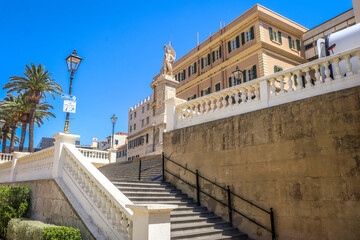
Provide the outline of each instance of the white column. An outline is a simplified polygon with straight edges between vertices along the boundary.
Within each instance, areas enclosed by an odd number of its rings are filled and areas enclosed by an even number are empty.
[[[53,169],[53,178],[56,178],[61,177],[61,170],[63,166],[63,162],[62,161],[64,158],[63,146],[64,144],[75,145],[75,140],[79,138],[81,136],[77,135],[63,133],[59,133],[55,135],[52,136],[55,140],[54,160]]]
[[[125,205],[133,211],[133,217],[132,240],[171,240],[170,212],[178,206],[174,205],[152,204],[144,204],[142,205]]]
[[[115,163],[116,161],[116,149],[111,149],[107,150],[109,151],[109,163]]]
[[[13,156],[11,171],[10,177],[9,181],[12,182],[16,181],[16,167],[18,159],[22,157],[31,154],[27,152],[15,152],[12,154]]]
[[[261,101],[265,101],[268,102],[270,93],[270,89],[269,82],[266,80],[260,82],[260,99]],[[268,103],[267,104],[268,106]]]
[[[176,106],[182,103],[186,102],[187,101],[177,98],[171,98],[165,102],[165,116],[166,130],[169,131],[176,129],[176,122],[178,119],[176,110]]]

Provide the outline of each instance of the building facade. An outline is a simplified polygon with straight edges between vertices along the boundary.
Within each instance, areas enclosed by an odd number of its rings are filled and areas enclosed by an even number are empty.
[[[127,143],[127,139],[128,135],[127,133],[119,132],[118,132],[113,135],[113,136],[111,135],[106,138],[107,139],[99,142],[93,142],[92,146],[97,146],[95,147],[99,150],[106,150],[112,147],[112,140],[114,137],[114,149]],[[94,138],[93,141],[98,139]]]

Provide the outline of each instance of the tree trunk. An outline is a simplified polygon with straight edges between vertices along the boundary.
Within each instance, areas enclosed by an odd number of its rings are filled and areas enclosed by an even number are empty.
[[[12,127],[11,130],[11,134],[10,147],[10,151],[9,151],[10,153],[14,152],[15,137],[16,133],[16,128],[18,127]]]
[[[21,138],[19,146],[19,152],[23,152],[24,144],[26,136],[26,134],[27,122],[23,122],[22,125]]]
[[[34,152],[34,134],[34,125],[36,109],[36,103],[31,103],[30,119],[29,124],[29,140],[28,151],[30,152]]]
[[[8,130],[7,128],[3,128],[3,136],[2,149],[2,153],[5,153],[6,151],[7,140]]]

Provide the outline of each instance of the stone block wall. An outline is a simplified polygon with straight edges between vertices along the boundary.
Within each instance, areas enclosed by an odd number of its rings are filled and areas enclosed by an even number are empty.
[[[82,239],[87,240],[93,240],[94,238],[84,224],[61,190],[57,184],[54,180],[48,179],[50,180],[44,180],[30,181],[10,183],[1,183],[0,186],[15,186],[19,185],[24,186],[24,185],[28,186],[31,190],[30,197],[31,195],[31,206],[30,219],[37,220],[47,223],[54,224],[54,225],[71,227],[80,229]]]
[[[229,185],[232,191],[267,209],[274,207],[277,239],[283,240],[288,239],[359,239],[360,231],[360,86],[274,107],[168,132],[164,136],[164,155],[193,170],[198,169],[200,174],[223,186]],[[234,212],[234,225],[255,239],[271,239],[268,233]],[[270,228],[269,216],[237,199],[232,198],[235,208],[258,220]],[[201,203],[228,220],[227,209],[201,193]],[[226,202],[226,193],[200,178],[201,189]],[[165,168],[195,184],[195,176],[167,161]],[[192,197],[196,198],[195,190],[169,174],[165,177]]]

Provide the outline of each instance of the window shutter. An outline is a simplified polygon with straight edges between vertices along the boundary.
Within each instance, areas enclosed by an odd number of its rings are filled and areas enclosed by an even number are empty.
[[[244,32],[241,33],[242,45],[246,44],[245,43],[245,36]]]
[[[282,38],[280,30],[278,33],[278,40],[281,45],[282,43]]]
[[[208,54],[208,59],[207,57],[208,63],[209,66],[210,64],[210,54]]]
[[[184,80],[186,79],[186,72],[184,68],[183,72]]]
[[[248,70],[244,70],[243,73],[243,83],[247,82],[246,81],[246,71]]]
[[[194,94],[193,99],[196,99],[196,94]]]
[[[189,66],[188,69],[188,76],[191,76],[191,66]]]
[[[232,52],[231,51],[231,43],[232,42],[228,41],[228,53]]]
[[[197,71],[197,65],[195,61],[194,63],[194,73],[198,72]]]
[[[177,82],[177,75],[175,73],[175,79]]]
[[[254,39],[254,27],[251,27],[250,29],[251,39]]]
[[[222,57],[221,54],[221,46],[219,46],[219,57],[221,58]]]
[[[204,58],[201,58],[201,69],[205,68],[204,67]]]
[[[201,90],[201,96],[203,96],[203,90]]]
[[[239,48],[240,46],[239,36],[236,36],[236,48]]]
[[[187,101],[190,101],[190,97],[188,97]]]
[[[276,65],[274,67],[274,73],[278,72],[278,69]]]
[[[288,38],[289,44],[289,48],[292,48],[292,40],[290,36]]]
[[[274,40],[273,36],[273,32],[271,27],[269,27],[269,30],[270,40]]]
[[[213,62],[215,62],[215,51],[213,51],[212,54]]]
[[[232,87],[232,77],[229,77],[229,87]]]
[[[298,85],[297,80],[297,75],[294,75],[294,83],[296,87]]]
[[[296,40],[297,50],[300,51],[301,49],[300,40],[298,39]]]
[[[253,79],[256,79],[257,77],[257,71],[256,66],[255,64],[252,68]]]
[[[211,87],[209,87],[208,90],[208,94],[212,93],[211,92]]]

